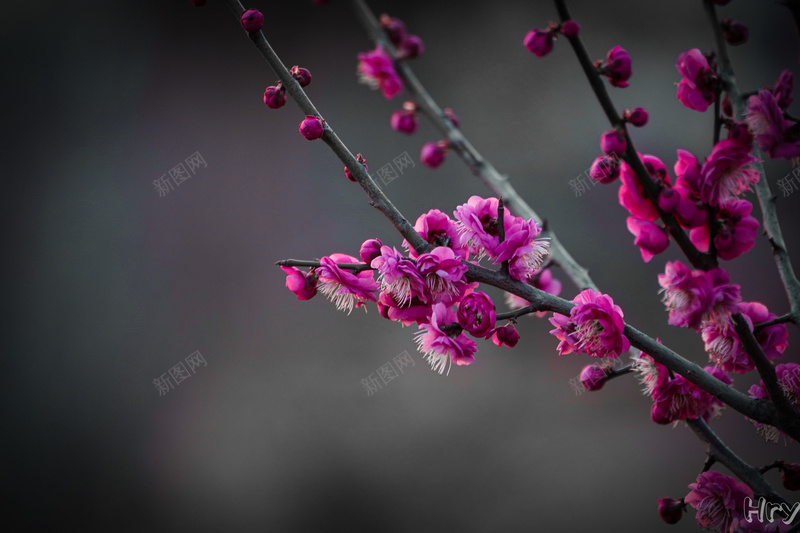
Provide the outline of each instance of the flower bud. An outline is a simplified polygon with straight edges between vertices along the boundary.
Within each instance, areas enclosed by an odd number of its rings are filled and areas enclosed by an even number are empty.
[[[601,135],[600,142],[600,148],[605,154],[610,155],[622,156],[625,152],[627,145],[625,137],[621,130],[613,129],[605,132]]]
[[[431,168],[436,168],[443,163],[445,156],[445,148],[439,143],[430,142],[424,144],[420,153],[420,159],[422,163]]]
[[[417,113],[404,110],[396,111],[391,115],[390,124],[393,130],[410,135],[414,133],[417,129],[419,124]]]
[[[631,110],[626,109],[623,114],[623,119],[632,125],[636,127],[641,127],[645,125],[648,121],[649,116],[646,110],[642,107],[638,107]]]
[[[381,255],[381,250],[382,242],[378,239],[367,239],[362,245],[359,252],[361,260],[367,264],[371,264],[372,260]]]
[[[297,66],[293,66],[291,70],[290,69],[290,74],[297,80],[301,87],[305,88],[307,86],[311,83],[311,75],[310,71],[304,68]]]
[[[589,391],[596,391],[601,389],[607,380],[607,374],[599,365],[595,364],[591,365],[588,365],[583,368],[580,374],[579,379],[585,389]]]
[[[386,32],[389,39],[395,47],[401,45],[406,37],[406,28],[404,23],[399,19],[390,16],[386,14],[382,14],[380,17],[380,23]]]
[[[675,420],[670,416],[668,402],[657,402],[652,405],[651,410],[651,420],[657,424],[662,425],[666,425],[671,423]]]
[[[662,498],[658,500],[658,512],[661,519],[668,524],[676,524],[682,517],[684,509],[684,501],[671,498]]]
[[[320,117],[308,115],[300,124],[299,129],[300,133],[308,140],[314,140],[322,137],[324,130],[324,122]]]
[[[408,59],[412,59],[421,55],[424,51],[424,45],[422,39],[416,35],[408,35],[400,46],[400,52],[403,58]]]
[[[263,98],[264,103],[270,108],[277,109],[284,106],[287,100],[285,89],[279,81],[276,86],[270,86],[266,88]]]
[[[365,158],[363,157],[361,153],[358,153],[356,157],[356,161],[364,166],[364,170],[368,170],[368,166],[367,166]],[[345,165],[344,172],[346,176],[350,181],[354,182],[358,181],[352,175],[348,168]]]
[[[561,33],[568,38],[572,39],[577,37],[579,33],[580,29],[579,25],[573,20],[568,20],[561,25]]]
[[[607,76],[612,85],[619,88],[623,88],[628,86],[627,80],[631,77],[632,73],[631,60],[630,56],[626,50],[620,46],[616,46],[607,52],[606,63],[601,69],[601,73]]]
[[[596,158],[590,168],[589,174],[592,179],[602,184],[609,184],[618,178],[620,168],[619,159],[613,156],[601,156]]]
[[[791,464],[784,463],[780,466],[781,474],[781,480],[783,485],[787,490],[794,491],[800,490],[800,464],[795,463]]]
[[[262,28],[263,22],[263,17],[262,13],[255,9],[249,9],[242,14],[240,19],[242,27],[248,32],[251,33],[258,32]]]
[[[298,300],[309,300],[317,293],[317,277],[312,273],[305,273],[300,271],[294,267],[280,267],[287,275],[285,283],[286,288],[295,293]]]
[[[532,29],[525,35],[523,42],[526,48],[532,53],[538,57],[544,57],[553,49],[553,38],[551,32],[547,30]]]
[[[674,213],[680,202],[680,196],[673,188],[664,188],[659,192],[658,202],[659,208],[668,213]]]
[[[721,21],[721,25],[724,37],[727,42],[732,45],[740,45],[745,43],[748,39],[749,35],[749,31],[747,27],[744,23],[727,18],[726,18]]]
[[[452,109],[448,107],[443,110],[444,114],[448,117],[451,122],[456,128],[460,128],[460,120],[459,118]]]
[[[495,306],[489,296],[481,292],[473,292],[463,298],[459,304],[457,314],[457,318],[460,326],[474,336],[479,338],[483,338],[487,336],[495,326],[496,318]]]
[[[518,342],[520,337],[517,331],[513,325],[509,324],[508,325],[497,327],[492,334],[492,342],[498,346],[514,347]]]

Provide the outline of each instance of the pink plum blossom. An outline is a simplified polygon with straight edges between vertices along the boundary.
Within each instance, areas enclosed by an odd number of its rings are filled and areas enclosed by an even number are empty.
[[[492,342],[498,346],[504,346],[513,348],[519,341],[520,337],[515,327],[511,324],[507,324],[507,325],[495,328],[495,329],[492,333]]]
[[[317,279],[313,272],[309,273],[304,273],[294,267],[282,267],[280,268],[287,274],[286,283],[286,288],[295,293],[298,300],[309,300],[316,294],[317,290],[316,283]]]
[[[419,273],[422,277],[430,295],[432,302],[450,305],[462,297],[467,286],[465,275],[469,267],[459,259],[451,248],[444,246],[435,247],[430,253],[421,255],[417,260],[417,265]]]
[[[495,306],[489,296],[482,292],[473,292],[463,298],[459,304],[457,314],[458,321],[461,326],[472,335],[479,338],[483,338],[487,336],[495,326],[496,317]]]
[[[623,313],[620,307],[615,305],[611,297],[586,288],[571,301],[576,304],[570,311],[569,317],[556,314],[549,321],[556,327],[549,332],[554,335],[561,341],[558,347],[559,355],[574,353],[586,353],[593,357],[604,357],[617,358],[621,353],[630,349],[630,343],[623,333],[624,326]]]
[[[620,176],[621,184],[618,195],[620,204],[634,217],[650,221],[656,220],[659,216],[658,212],[648,195],[638,177],[628,164],[623,161],[620,165]],[[641,157],[642,162],[653,180],[657,183],[665,186],[671,183],[665,167],[659,159],[653,156],[646,155]]]
[[[730,284],[728,274],[718,267],[706,272],[697,269],[693,271],[678,261],[666,263],[665,273],[658,275],[659,284],[664,292],[664,302],[669,313],[668,324],[680,327],[689,327],[699,331],[702,321],[707,320],[723,323],[731,313],[738,310],[738,304],[741,300],[739,286]]]
[[[748,101],[746,119],[747,124],[752,132],[759,147],[773,158],[793,159],[800,156],[800,134],[798,134],[798,125],[783,117],[783,113],[774,95],[768,89],[761,89],[758,94],[750,97]]]
[[[373,259],[370,266],[380,272],[381,291],[390,293],[396,299],[400,306],[409,304],[413,297],[417,297],[424,302],[428,301],[427,287],[415,263],[401,254],[394,248],[382,246],[380,255]]]
[[[665,251],[669,244],[669,237],[667,231],[663,228],[649,221],[632,217],[627,217],[627,224],[628,230],[635,236],[634,244],[639,247],[644,262],[649,262],[653,256],[661,253]]]
[[[620,88],[624,88],[628,86],[628,81],[632,75],[631,60],[630,56],[626,50],[620,46],[616,46],[608,51],[605,64],[601,69],[601,73],[607,76],[610,83],[614,86]]]
[[[395,70],[393,61],[386,53],[381,46],[377,46],[372,51],[358,54],[359,64],[357,68],[360,80],[374,89],[380,89],[386,99],[391,99],[402,91],[402,82]]]
[[[339,310],[347,310],[349,314],[354,307],[360,307],[365,305],[364,301],[377,301],[373,293],[380,288],[374,280],[372,270],[367,270],[354,274],[339,267],[336,263],[358,263],[357,258],[344,254],[336,253],[320,259],[320,266],[315,269],[315,273],[318,278],[317,290],[334,303]]]
[[[438,303],[432,306],[432,312],[429,324],[421,324],[416,337],[420,352],[424,354],[432,369],[442,374],[447,366],[449,375],[449,367],[453,362],[457,365],[470,365],[474,360],[473,354],[477,351],[476,343],[461,332],[461,328],[456,325],[454,330],[441,328],[457,322],[456,311],[442,304]]]
[[[705,57],[699,49],[692,49],[680,54],[676,62],[676,68],[683,78],[678,84],[677,97],[685,107],[703,112],[715,101],[715,92],[714,87],[717,82],[717,78]]]
[[[750,487],[732,477],[713,471],[707,471],[698,475],[696,482],[688,485],[690,491],[684,499],[685,503],[696,509],[696,521],[701,528],[714,529],[721,532],[732,533],[737,530],[736,525],[744,522],[744,507],[745,497],[753,502],[754,495]]]
[[[452,249],[456,255],[461,259],[467,259],[469,252],[467,247],[462,243],[463,239],[458,226],[447,214],[437,209],[431,209],[426,213],[419,216],[415,223],[414,228],[423,239],[434,247],[444,246]],[[402,245],[408,252],[410,257],[415,258],[419,255],[411,247],[408,242],[404,240]]]
[[[752,168],[745,167],[758,159],[750,154],[750,147],[730,139],[726,139],[717,143],[701,169],[700,197],[703,202],[716,207],[720,202],[731,199],[735,199],[744,192],[750,190],[752,185],[758,182],[760,178],[759,172]]]
[[[542,232],[534,220],[527,220],[509,215],[504,216],[505,237],[504,241],[498,245],[495,251],[495,265],[509,260],[509,275],[517,280],[524,281],[543,265],[549,254],[549,240],[535,238]]]
[[[718,257],[724,260],[732,260],[750,250],[754,245],[759,225],[758,220],[751,216],[752,204],[745,200],[729,200],[720,204],[717,214],[719,227],[714,239],[714,243]],[[699,251],[705,252],[709,250],[709,227],[707,224],[691,229],[690,239]]]

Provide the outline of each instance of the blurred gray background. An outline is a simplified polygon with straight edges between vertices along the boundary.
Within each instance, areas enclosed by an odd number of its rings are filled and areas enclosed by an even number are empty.
[[[187,2],[4,2],[0,20],[3,116],[0,143],[5,261],[2,350],[2,521],[16,531],[80,528],[87,531],[283,531],[470,532],[501,531],[697,531],[692,512],[676,527],[661,523],[655,510],[658,497],[683,497],[704,463],[704,447],[688,429],[657,426],[649,420],[649,404],[634,379],[613,380],[602,392],[577,395],[569,383],[589,358],[557,355],[546,319],[520,320],[521,341],[513,351],[480,341],[476,363],[441,376],[429,370],[412,340],[415,330],[382,319],[374,308],[345,315],[320,296],[301,303],[287,289],[275,260],[357,252],[364,239],[376,237],[399,247],[401,240],[342,172],[342,165],[321,142],[309,143],[296,132],[303,113],[291,102],[277,112],[262,105],[262,92],[276,79],[221,0],[197,10]],[[522,193],[635,325],[700,363],[706,361],[698,335],[668,326],[655,275],[680,254],[675,246],[644,265],[616,198],[618,185],[594,188],[578,198],[567,184],[598,156],[598,136],[608,126],[566,42],[557,42],[552,55],[538,60],[521,46],[524,33],[557,18],[551,2],[369,2],[375,11],[400,17],[427,47],[412,66],[440,104],[456,109],[467,137]],[[473,195],[490,194],[453,154],[436,172],[418,163],[419,147],[440,137],[428,123],[410,138],[389,129],[389,114],[402,105],[402,96],[390,102],[356,81],[356,53],[373,48],[344,0],[321,7],[299,1],[249,3],[266,14],[264,31],[287,66],[298,64],[311,70],[310,98],[352,151],[364,153],[373,172],[407,150],[417,164],[383,189],[410,220],[433,207],[449,212]],[[689,48],[711,49],[713,40],[699,2],[573,2],[569,3],[592,57],[620,44],[633,55],[631,87],[610,92],[618,108],[645,106],[651,123],[632,132],[639,151],[656,155],[671,169],[680,146],[704,158],[712,148],[711,116],[686,109],[675,99],[676,55]],[[737,0],[719,11],[750,25],[750,43],[731,51],[740,86],[749,91],[773,82],[783,66],[798,71],[798,39],[788,14],[774,2]],[[761,237],[752,252],[726,266],[748,300],[760,300],[780,315],[788,308],[767,244]],[[797,445],[766,446],[740,414],[729,410],[714,427],[747,460],[761,466],[775,459],[798,460]],[[406,350],[416,364],[370,397],[360,382]],[[208,164],[162,198],[152,183],[197,151]],[[198,350],[208,364],[161,397],[152,382]],[[800,194],[777,200],[789,250],[797,253]],[[765,165],[772,188],[791,168],[782,161]],[[567,299],[578,292],[559,272]],[[746,391],[753,377],[738,377],[736,385]],[[784,360],[799,361],[794,344]]]

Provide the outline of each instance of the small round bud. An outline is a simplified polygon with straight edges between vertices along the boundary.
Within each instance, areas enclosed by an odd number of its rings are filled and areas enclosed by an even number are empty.
[[[601,156],[596,158],[590,168],[589,174],[591,178],[601,184],[607,184],[611,183],[619,177],[619,173],[620,167],[618,158],[613,156]]]
[[[785,464],[785,463],[780,466],[781,474],[781,480],[783,485],[787,490],[794,491],[800,490],[800,464],[795,463],[793,464]]]
[[[304,68],[297,66],[293,66],[291,70],[290,69],[290,74],[297,80],[301,87],[306,88],[311,82],[311,75],[310,71]]]
[[[662,498],[658,500],[658,512],[661,519],[668,524],[676,524],[682,517],[684,509],[684,501],[671,498]]]
[[[492,342],[498,346],[514,347],[519,341],[520,337],[517,331],[513,325],[509,324],[508,325],[497,327],[492,334]]]
[[[400,52],[403,58],[408,59],[412,59],[421,55],[424,51],[424,45],[422,39],[415,35],[408,35],[404,40],[400,46]]]
[[[424,144],[420,153],[420,159],[422,163],[431,168],[436,168],[442,164],[445,158],[445,148],[439,143],[430,142]]]
[[[573,20],[568,20],[561,25],[561,33],[568,38],[572,39],[577,37],[579,33],[580,29],[579,25]]]
[[[299,129],[300,133],[308,140],[314,140],[322,137],[324,130],[324,122],[320,117],[308,115],[300,124]]]
[[[605,64],[601,69],[600,72],[605,75],[613,86],[620,88],[624,88],[628,86],[628,81],[632,74],[632,62],[630,56],[626,50],[620,46],[616,46],[607,53]]]
[[[636,127],[641,127],[647,124],[649,117],[648,113],[645,109],[641,107],[637,107],[632,110],[626,109],[623,113],[623,119],[632,125]]]
[[[262,13],[255,9],[247,9],[241,16],[241,25],[247,32],[252,33],[257,32],[263,27],[263,17]]]
[[[266,106],[273,109],[277,109],[284,106],[287,100],[286,96],[285,89],[279,81],[276,86],[271,86],[267,87],[264,93],[263,100]]]
[[[619,130],[613,129],[605,132],[601,135],[600,142],[600,147],[604,154],[611,155],[621,156],[624,154],[627,147],[627,143],[624,134]]]
[[[674,213],[678,208],[680,201],[680,196],[673,188],[664,188],[659,192],[658,203],[659,207],[664,211],[668,213]]]
[[[443,110],[443,111],[445,115],[449,118],[451,122],[456,128],[460,128],[460,120],[459,118],[452,109],[448,107]]]
[[[202,7],[206,5],[207,1],[205,0],[190,0],[191,3],[196,7]]]
[[[359,152],[356,157],[357,162],[363,165],[365,170],[368,170],[368,166],[366,163],[366,159]],[[344,172],[349,181],[355,182],[357,181],[351,173],[347,167],[344,167]]]
[[[367,264],[371,264],[372,260],[381,255],[380,251],[382,246],[382,242],[378,239],[367,239],[362,245],[360,249],[360,257],[363,262]]]
[[[592,365],[588,365],[583,368],[580,374],[579,379],[585,389],[589,391],[596,391],[601,389],[607,380],[607,373],[598,365],[594,364]]]
[[[406,28],[404,23],[399,19],[390,16],[386,14],[382,14],[379,19],[381,25],[387,33],[387,35],[394,46],[400,46],[406,38]]]
[[[396,111],[391,115],[390,123],[393,130],[409,135],[413,134],[417,130],[419,123],[417,113],[404,110]]]
[[[553,45],[553,36],[549,30],[532,29],[525,35],[523,42],[524,46],[532,53],[538,57],[544,57],[552,51]]]
[[[739,45],[743,44],[748,40],[749,34],[749,29],[744,23],[727,18],[726,18],[721,21],[721,25],[724,37],[727,42],[732,45]]]

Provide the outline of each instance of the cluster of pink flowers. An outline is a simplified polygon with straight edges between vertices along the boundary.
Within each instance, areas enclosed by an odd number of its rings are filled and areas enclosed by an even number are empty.
[[[793,159],[800,157],[800,136],[798,123],[784,117],[784,113],[792,103],[791,93],[793,85],[792,72],[787,69],[782,72],[772,89],[760,89],[758,94],[750,97],[747,106],[746,122],[752,133],[758,146],[773,158]]]
[[[478,283],[469,283],[466,278],[470,257],[475,262],[486,256],[496,264],[507,263],[509,274],[516,279],[544,289],[560,290],[560,283],[541,267],[548,255],[548,241],[539,238],[541,230],[534,220],[526,220],[506,212],[502,214],[505,239],[500,239],[498,230],[500,213],[498,199],[474,196],[455,210],[453,220],[444,212],[433,209],[418,218],[413,229],[433,247],[429,253],[419,254],[405,241],[406,255],[376,239],[365,240],[359,252],[360,259],[344,254],[336,254],[320,259],[320,266],[305,273],[294,267],[282,267],[287,276],[285,285],[301,300],[311,299],[318,291],[334,302],[339,309],[350,311],[374,300],[382,317],[407,325],[418,324],[417,343],[433,368],[441,373],[452,364],[465,365],[473,362],[477,344],[467,334],[476,339],[490,339],[499,346],[514,347],[520,337],[512,324],[498,326],[495,305],[487,294],[475,290]]]
[[[664,302],[669,312],[669,325],[692,328],[699,331],[704,321],[719,324],[726,324],[730,314],[739,311],[739,303],[741,299],[739,285],[731,284],[728,273],[719,267],[706,272],[701,270],[691,270],[678,261],[666,263],[665,274],[658,274],[658,281],[664,293]]]

